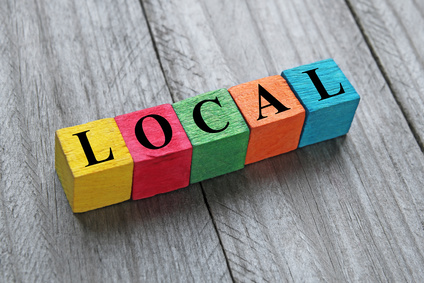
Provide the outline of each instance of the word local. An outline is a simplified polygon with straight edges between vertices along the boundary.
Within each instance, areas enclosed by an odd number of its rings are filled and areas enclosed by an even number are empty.
[[[360,99],[358,94],[333,60],[329,59],[283,71],[281,76],[272,76],[238,85],[233,87],[209,92],[172,104],[166,104],[111,118],[103,119],[72,127],[57,130],[55,140],[55,167],[73,212],[83,212],[133,199],[140,199],[182,188],[194,183],[240,169],[249,164],[305,146],[344,135],[348,132]]]

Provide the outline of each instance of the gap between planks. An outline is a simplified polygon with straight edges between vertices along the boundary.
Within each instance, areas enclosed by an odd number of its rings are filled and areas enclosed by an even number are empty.
[[[167,77],[163,67],[162,61],[158,50],[155,38],[153,35],[150,23],[146,13],[146,10],[142,0],[139,0],[140,5],[144,16],[149,33],[156,56],[160,66],[161,71],[162,71],[165,82],[171,96],[173,103],[177,102],[176,101],[174,94],[172,90],[169,85]],[[211,211],[211,209],[205,193],[205,191],[202,182],[199,183],[201,190],[203,199],[206,206],[213,225],[214,229],[219,241],[220,246],[222,250],[230,276],[232,282],[235,282],[231,267],[230,268],[229,260],[223,245],[221,237],[216,224],[215,219]]]
[[[386,71],[369,38],[365,32],[364,28],[357,14],[353,8],[349,0],[345,0],[346,5],[360,31],[361,34],[371,54],[373,59],[376,63],[390,91],[402,113],[408,125],[409,129],[413,135],[421,150],[424,154],[424,141],[421,140],[417,131],[404,113],[406,112],[403,106],[398,99],[396,95],[392,84]],[[166,75],[156,42],[146,11],[143,0],[139,0],[140,5],[146,22],[156,56],[158,60],[167,87],[171,96],[173,103],[175,103],[176,99],[173,91],[169,84],[167,75]],[[232,269],[230,266],[228,257],[222,241],[221,236],[218,230],[216,222],[211,210],[202,181],[198,184],[200,185],[204,201],[211,219],[222,250],[225,258],[227,267],[232,281],[235,282]]]
[[[365,31],[365,27],[361,23],[360,18],[353,7],[350,0],[344,0],[349,10],[352,15],[355,22],[358,27],[363,38],[367,46],[370,51],[371,55],[376,63],[378,68],[380,71],[393,97],[401,111],[404,118],[420,149],[424,154],[424,140],[422,140],[417,129],[414,126],[412,122],[411,122],[406,114],[405,108],[398,98],[395,94],[396,92],[391,81],[387,72],[381,60],[372,44],[370,39],[368,35],[367,35]]]

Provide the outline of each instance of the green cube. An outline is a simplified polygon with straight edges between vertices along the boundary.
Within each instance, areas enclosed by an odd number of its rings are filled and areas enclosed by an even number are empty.
[[[218,90],[204,93],[173,104],[173,107],[193,147],[193,152],[191,168],[190,183],[194,183],[241,169],[244,167],[249,137],[249,129],[245,121],[228,91],[225,89]]]

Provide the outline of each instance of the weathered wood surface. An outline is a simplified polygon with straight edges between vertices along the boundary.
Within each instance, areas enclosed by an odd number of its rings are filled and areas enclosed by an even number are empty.
[[[8,1],[0,7],[0,94],[0,126],[0,281],[225,281],[424,281],[424,156],[408,124],[420,140],[422,133],[422,59],[419,52],[424,46],[421,33],[410,21],[421,22],[424,9],[421,3],[410,1],[401,10],[394,1],[353,2],[349,5],[340,1],[224,1],[188,1],[173,4],[168,1],[90,1],[64,0],[60,1]],[[348,136],[308,147],[248,166],[242,170],[206,181],[181,190],[149,199],[124,203],[79,215],[73,215],[54,170],[54,131],[61,128],[183,99],[201,93],[280,73],[282,70],[333,56],[363,98]],[[353,16],[352,10],[368,39],[367,43]],[[403,32],[398,42],[398,22]]]
[[[424,148],[424,80],[423,76],[424,72],[424,1],[414,0],[399,1],[391,0],[376,0],[372,1],[362,0],[358,1],[354,0],[349,0],[350,6],[372,49],[376,60],[379,62],[381,70],[384,74],[395,97],[404,113],[417,140],[422,148]]]
[[[140,201],[129,202],[79,215],[73,215],[54,170],[54,133],[57,129],[166,103],[172,102],[157,60],[139,1],[113,1],[11,1],[1,7],[0,97],[2,125],[0,139],[1,148],[0,235],[0,281],[37,282],[97,282],[151,280],[164,281],[206,281],[218,278],[227,280],[231,277],[199,184],[174,193]]]
[[[295,151],[291,153],[248,166],[242,171],[203,182],[207,200],[217,227],[233,277],[237,281],[355,281],[424,281],[423,236],[424,200],[423,155],[366,44],[346,4],[339,1],[268,1],[264,4],[257,1],[212,1],[201,3],[189,1],[184,5],[171,4],[167,1],[146,1],[147,17],[152,29],[171,94],[178,100],[206,90],[230,86],[247,81],[279,73],[284,69],[330,57],[334,57],[363,96],[358,113],[348,136]]]

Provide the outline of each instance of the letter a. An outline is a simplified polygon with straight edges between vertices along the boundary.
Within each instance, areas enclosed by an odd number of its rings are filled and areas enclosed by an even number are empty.
[[[275,114],[277,114],[285,111],[290,109],[285,106],[280,102],[265,89],[259,84],[258,85],[259,89],[258,93],[259,99],[259,116],[258,120],[268,117],[267,116],[263,116],[261,110],[266,107],[273,106],[278,110]],[[270,104],[263,106],[261,104],[261,97],[262,97],[267,100]]]

